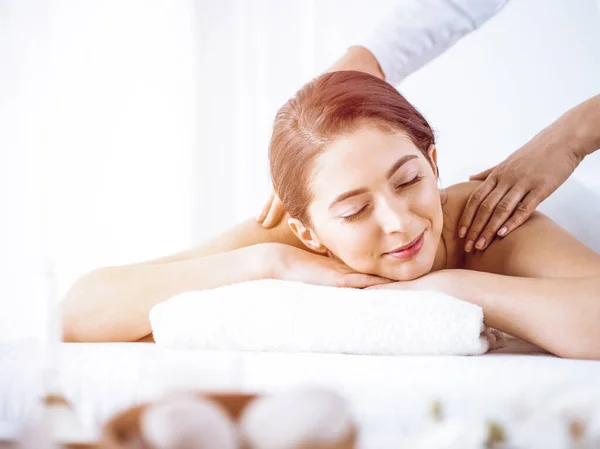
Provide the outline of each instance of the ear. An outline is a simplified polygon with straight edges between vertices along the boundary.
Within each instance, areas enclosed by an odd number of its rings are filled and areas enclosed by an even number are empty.
[[[295,218],[288,218],[288,225],[294,234],[302,241],[305,246],[311,250],[321,254],[326,254],[328,249],[323,246],[318,238],[312,230],[307,227],[299,220]]]
[[[432,144],[433,145],[430,145],[427,151],[427,153],[433,168],[435,176],[437,177],[438,175],[437,160],[437,151],[436,146]]]

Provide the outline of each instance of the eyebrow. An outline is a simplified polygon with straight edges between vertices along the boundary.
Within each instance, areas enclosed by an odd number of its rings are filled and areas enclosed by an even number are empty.
[[[388,170],[387,174],[387,178],[388,180],[396,173],[399,168],[409,161],[418,157],[415,155],[406,155],[401,158]]]
[[[334,205],[351,197],[367,192],[368,189],[364,188],[358,188],[341,194],[334,199],[330,205],[328,209],[332,209]],[[409,161],[418,157],[415,155],[405,155],[396,161],[392,167],[388,171],[386,175],[387,179],[390,179],[398,170],[402,166]]]

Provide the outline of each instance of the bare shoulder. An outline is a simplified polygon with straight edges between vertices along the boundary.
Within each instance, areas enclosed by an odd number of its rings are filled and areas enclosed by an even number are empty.
[[[600,255],[589,248],[543,213],[535,211],[527,221],[505,238],[496,238],[484,252],[461,253],[464,268],[469,269],[512,276],[529,277],[580,277],[600,274]],[[446,201],[443,207],[445,220],[444,231],[447,239],[455,243],[454,252],[461,252],[464,241],[457,238],[459,220],[470,196],[481,183],[481,181],[456,184],[446,189]]]
[[[306,247],[302,242],[291,230],[288,224],[289,214],[285,215],[278,225],[269,229],[265,229],[253,218],[248,219],[240,223],[220,234],[212,237],[199,246],[182,252],[161,258],[141,263],[147,265],[177,262],[223,253],[254,245],[266,243],[280,243],[296,247],[313,253],[311,249]]]
[[[479,181],[470,181],[452,185],[444,190],[442,194],[444,217],[444,224],[445,232],[452,232],[455,236],[458,231],[458,225],[461,215],[464,210],[468,200],[472,193],[483,182]]]
[[[470,181],[453,185],[444,190],[443,203],[443,207],[445,223],[445,227],[451,228],[456,234],[458,231],[458,223],[471,195],[482,183],[481,181]],[[550,227],[555,223],[543,214],[536,211],[530,217],[527,222],[528,226],[522,225],[519,229],[523,230],[534,227],[538,228],[539,226]],[[540,229],[536,229],[538,232]]]

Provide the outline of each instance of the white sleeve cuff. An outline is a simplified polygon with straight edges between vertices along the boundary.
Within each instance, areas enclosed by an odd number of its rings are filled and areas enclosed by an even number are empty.
[[[388,82],[396,86],[400,81],[445,51],[461,38],[479,27],[498,12],[509,0],[407,0],[396,6],[388,17],[369,36],[355,44],[367,48],[376,58]]]

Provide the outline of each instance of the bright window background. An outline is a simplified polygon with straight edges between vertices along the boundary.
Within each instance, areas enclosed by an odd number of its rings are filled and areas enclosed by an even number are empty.
[[[0,299],[0,340],[37,334],[44,311],[43,247],[48,248],[54,261],[61,296],[78,276],[96,267],[134,262],[183,250],[258,212],[269,192],[267,148],[271,124],[278,107],[305,82],[325,70],[399,1],[329,0],[294,1],[260,0],[182,0],[34,1],[0,0]],[[424,113],[438,133],[442,182],[447,186],[502,160],[570,107],[600,92],[600,10],[595,0],[514,0],[496,17],[400,85],[398,89]],[[583,163],[575,178],[600,192],[598,154]]]

